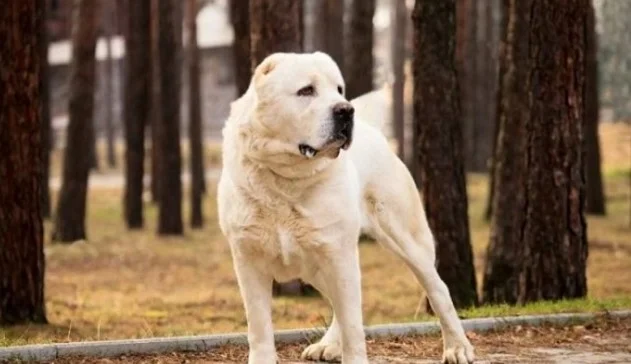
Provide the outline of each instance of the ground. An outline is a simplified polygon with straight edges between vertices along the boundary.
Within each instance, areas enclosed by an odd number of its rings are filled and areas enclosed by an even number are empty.
[[[206,224],[203,230],[187,230],[184,238],[158,238],[155,233],[156,209],[150,201],[146,203],[145,230],[130,233],[123,224],[122,193],[119,184],[105,184],[90,189],[87,222],[88,241],[69,245],[51,244],[50,239],[51,222],[46,222],[46,308],[50,326],[26,325],[0,329],[0,346],[34,343],[182,335],[244,331],[246,323],[228,248],[217,227],[214,195],[217,179],[210,179],[205,203]],[[631,125],[604,124],[601,130],[608,213],[606,217],[588,217],[589,252],[588,273],[589,299],[554,303],[541,303],[522,307],[492,306],[458,312],[461,317],[468,317],[547,312],[596,311],[631,308],[631,248],[629,165],[631,158]],[[422,291],[406,267],[376,244],[368,242],[360,244],[364,301],[363,310],[366,324],[425,320],[429,318],[422,311]],[[321,298],[284,298],[275,298],[274,311],[275,329],[325,326],[331,316],[328,306]],[[488,237],[488,224],[482,217],[486,201],[487,180],[485,175],[468,175],[472,241],[480,286]],[[207,167],[216,169],[218,161],[216,149],[209,148],[206,153],[212,154]],[[104,170],[91,177],[95,180],[118,172]],[[54,155],[55,168],[60,168],[59,157]],[[188,211],[186,194],[184,212]]]
[[[472,333],[468,334],[476,349],[478,363],[585,364],[608,363],[631,363],[631,319],[618,320],[600,319],[588,324],[563,327],[546,326],[540,327],[517,326],[504,331],[499,331],[480,334]],[[407,363],[405,364],[438,363],[442,350],[442,343],[438,335],[431,336],[403,337],[367,341],[371,363],[380,364]],[[55,361],[56,364],[76,363],[91,364],[138,363],[172,364],[181,363],[242,363],[247,361],[247,348],[243,346],[228,346],[204,353],[174,353],[159,355],[131,356],[103,359],[73,358]],[[283,363],[299,363],[298,358],[307,343],[279,346],[279,356]]]

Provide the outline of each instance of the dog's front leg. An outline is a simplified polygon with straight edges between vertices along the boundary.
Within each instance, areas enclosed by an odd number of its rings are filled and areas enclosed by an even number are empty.
[[[320,273],[325,283],[325,288],[330,299],[341,334],[342,348],[342,364],[368,364],[362,314],[361,279],[357,246],[355,245],[343,248],[333,254],[331,264],[327,264],[321,268]]]
[[[277,358],[274,343],[274,337],[271,313],[272,291],[272,277],[268,274],[250,264],[244,260],[235,257],[234,261],[235,269],[241,294],[244,304],[248,327],[249,359],[249,364],[277,364]]]

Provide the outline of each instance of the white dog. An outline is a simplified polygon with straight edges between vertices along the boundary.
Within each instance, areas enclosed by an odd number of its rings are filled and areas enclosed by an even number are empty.
[[[473,348],[466,337],[455,310],[448,290],[436,271],[434,242],[417,190],[409,172],[389,147],[386,138],[375,128],[354,118],[354,108],[344,97],[344,80],[335,62],[325,53],[302,54],[276,53],[266,58],[256,69],[248,91],[231,105],[231,112],[223,131],[223,170],[218,189],[219,224],[229,243],[248,322],[249,364],[277,363],[271,313],[273,279],[283,281],[299,277],[317,288],[332,304],[334,315],[329,329],[320,341],[306,348],[302,359],[334,361],[351,364],[368,363],[362,319],[361,281],[357,242],[361,230],[374,237],[406,263],[425,289],[442,328],[444,345],[443,362],[460,364],[474,361]]]

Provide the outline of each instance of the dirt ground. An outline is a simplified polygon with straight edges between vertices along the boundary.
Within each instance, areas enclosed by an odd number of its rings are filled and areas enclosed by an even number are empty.
[[[588,324],[562,327],[549,326],[539,327],[517,326],[506,330],[481,334],[467,333],[476,347],[477,363],[541,363],[568,364],[631,363],[631,318],[616,320],[603,318]],[[418,337],[401,337],[368,341],[368,348],[372,363],[378,364],[395,363],[438,363],[442,350],[442,345],[439,335]],[[152,364],[209,363],[247,363],[247,348],[243,346],[226,346],[210,352],[202,353],[174,353],[151,356],[127,356],[106,359],[72,358],[54,361],[58,364],[68,364],[73,363],[86,364],[143,363]],[[282,363],[301,363],[298,359],[307,343],[278,346],[279,355]]]

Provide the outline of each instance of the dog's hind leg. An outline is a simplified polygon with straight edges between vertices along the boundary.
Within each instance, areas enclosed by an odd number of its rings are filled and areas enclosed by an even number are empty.
[[[474,359],[473,349],[465,334],[456,312],[447,287],[440,277],[435,267],[435,257],[434,240],[417,193],[410,177],[398,180],[407,182],[407,186],[393,185],[378,185],[367,189],[364,200],[365,208],[373,235],[382,245],[404,260],[427,293],[431,306],[439,318],[443,334],[444,351],[443,362],[451,364],[463,364],[472,363]],[[409,194],[400,193],[406,187]]]

